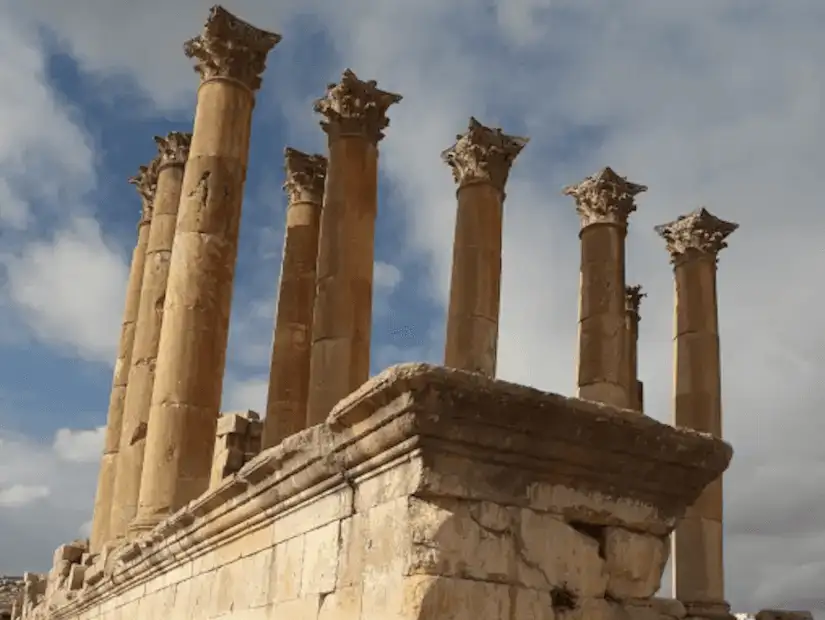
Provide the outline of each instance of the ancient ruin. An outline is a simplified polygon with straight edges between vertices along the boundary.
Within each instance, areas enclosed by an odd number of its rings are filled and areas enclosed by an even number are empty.
[[[470,119],[469,129],[442,155],[457,182],[457,214],[443,367],[416,363],[398,365],[370,378],[369,367],[379,143],[389,125],[388,110],[402,98],[348,71],[314,104],[329,145],[325,156],[285,149],[286,227],[265,420],[253,411],[219,414],[252,114],[267,57],[281,37],[249,25],[220,7],[212,8],[202,34],[184,45],[200,77],[194,128],[156,139],[159,154],[134,178],[143,206],[131,270],[111,394],[91,538],[59,546],[50,573],[0,579],[0,620],[206,620],[216,618],[252,620],[669,620],[734,618],[725,599],[722,556],[722,477],[733,451],[721,438],[721,389],[716,284],[717,255],[736,226],[701,210],[658,228],[672,259],[676,289],[674,426],[645,416],[637,350],[642,288],[625,283],[625,242],[629,216],[643,187],[607,168],[567,189],[581,220],[581,276],[577,399],[496,380],[502,257],[502,217],[508,173],[527,142]],[[674,599],[656,598],[673,539]],[[761,611],[756,620],[811,620],[804,612]]]

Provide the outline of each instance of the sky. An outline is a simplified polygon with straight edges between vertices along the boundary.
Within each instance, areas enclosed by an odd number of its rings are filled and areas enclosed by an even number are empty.
[[[822,326],[825,212],[819,180],[824,169],[825,5],[821,0],[764,1],[580,0],[341,0],[233,0],[224,6],[248,20],[285,37],[271,54],[255,110],[222,408],[263,410],[283,229],[283,147],[323,153],[326,141],[310,105],[346,67],[405,98],[393,107],[381,152],[372,371],[400,361],[441,361],[455,212],[453,176],[439,157],[473,117],[530,140],[511,170],[505,207],[502,293],[498,371],[501,378],[572,395],[575,383],[579,224],[573,201],[560,190],[607,165],[651,189],[640,197],[628,233],[628,282],[644,286],[639,357],[647,413],[664,422],[671,418],[673,283],[664,243],[651,228],[701,206],[740,225],[718,261],[725,437],[736,449],[725,479],[726,589],[736,612],[780,607],[813,610],[825,620],[825,406],[825,330]],[[198,81],[181,43],[200,32],[211,2],[196,0],[126,2],[122,0],[0,0],[0,421],[0,574],[49,569],[53,548],[88,531],[125,288],[141,201],[126,180],[154,156],[153,135],[190,130]]]

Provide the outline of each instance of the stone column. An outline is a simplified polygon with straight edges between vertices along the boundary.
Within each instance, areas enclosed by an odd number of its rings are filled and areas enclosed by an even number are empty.
[[[384,136],[383,131],[390,123],[385,113],[391,105],[400,101],[402,96],[378,89],[375,81],[362,81],[348,68],[338,84],[329,84],[325,97],[315,101],[314,110],[323,116],[321,125],[328,138],[329,159],[321,223],[317,267],[317,284],[313,318],[310,381],[307,410],[307,427],[324,421],[334,405],[366,381],[369,377],[375,222],[377,210],[377,181],[378,143]]]
[[[172,244],[175,232],[178,208],[182,189],[183,172],[192,135],[173,131],[165,138],[155,137],[159,152],[157,184],[142,283],[139,307],[128,379],[129,388],[126,394],[120,443],[121,447],[111,516],[112,538],[127,534],[129,525],[136,515],[144,457],[150,401],[152,391]]]
[[[222,389],[243,192],[247,166],[252,112],[268,53],[278,42],[281,36],[255,28],[218,6],[213,8],[201,35],[185,43],[185,54],[194,59],[201,78],[189,156],[185,170],[164,305],[139,498],[138,515],[132,528],[137,532],[153,526],[208,488]]]
[[[307,417],[307,400],[309,385],[312,322],[316,285],[316,267],[321,213],[327,164],[326,158],[319,155],[309,155],[287,147],[285,154],[286,181],[284,188],[288,197],[283,255],[270,370],[270,374],[263,442],[264,448],[276,445],[286,437],[305,428]]]
[[[150,225],[152,216],[152,202],[154,198],[157,178],[157,160],[153,160],[148,166],[141,166],[139,174],[128,181],[137,187],[142,201],[142,210],[138,228],[137,242],[133,252],[127,287],[127,292],[108,411],[104,449],[99,472],[90,540],[90,548],[93,553],[98,553],[103,545],[113,537],[110,522],[118,463],[125,401],[132,355]]]
[[[725,240],[739,225],[719,219],[703,208],[664,225],[656,227],[656,231],[665,239],[674,269],[675,289],[675,315],[674,424],[712,434],[717,437],[722,437],[721,382],[716,279],[717,255],[727,245]],[[721,477],[708,486],[679,523],[673,537],[673,596],[684,603],[690,616],[730,618],[729,605],[725,602],[723,548],[723,504],[722,481]]]
[[[503,206],[506,182],[513,163],[529,139],[505,135],[500,129],[487,128],[471,117],[468,130],[464,135],[458,135],[456,144],[442,153],[442,158],[451,168],[457,186],[457,210],[445,349],[445,366],[495,377],[496,367],[500,298]]]
[[[625,408],[630,405],[629,389],[625,382],[625,241],[629,214],[636,210],[634,199],[636,195],[647,190],[646,186],[632,183],[606,166],[600,173],[587,178],[577,185],[565,187],[564,193],[573,197],[581,220],[580,239],[581,243],[578,374],[578,397]]]
[[[626,357],[626,384],[629,390],[629,408],[639,412],[643,412],[643,390],[642,383],[638,379],[638,340],[640,316],[639,312],[641,299],[647,295],[642,293],[640,285],[625,287],[625,332],[626,341],[625,345]]]

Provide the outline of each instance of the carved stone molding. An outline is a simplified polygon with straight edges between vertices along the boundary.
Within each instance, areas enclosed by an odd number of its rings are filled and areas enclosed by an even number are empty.
[[[313,108],[315,112],[321,114],[324,118],[321,122],[321,127],[331,137],[346,135],[362,135],[376,144],[384,137],[383,131],[390,123],[386,113],[390,106],[401,101],[403,96],[378,89],[376,80],[361,81],[351,69],[345,69],[339,83],[328,84],[325,96],[315,101]]]
[[[170,132],[166,137],[156,136],[154,138],[158,148],[159,156],[159,162],[158,169],[159,173],[163,168],[170,166],[184,166],[187,160],[192,137],[192,133],[174,132]]]
[[[653,229],[666,240],[666,247],[671,256],[671,262],[676,263],[690,255],[710,255],[715,256],[723,249],[727,247],[726,238],[738,228],[738,224],[720,219],[702,207],[669,223],[657,226]]]
[[[528,142],[528,138],[505,135],[500,128],[488,128],[471,116],[467,132],[462,135],[457,135],[455,145],[442,152],[442,159],[451,167],[454,179],[460,187],[470,183],[487,182],[503,193],[506,182],[512,165],[518,155]]]
[[[287,147],[285,151],[285,167],[286,179],[283,188],[287,195],[290,203],[307,200],[322,203],[327,167],[327,158],[320,155],[312,155]]]
[[[155,157],[149,164],[140,166],[138,174],[128,179],[129,183],[135,186],[142,200],[142,204],[141,223],[147,222],[151,220],[153,203],[157,186],[159,163],[159,157]]]
[[[562,193],[573,197],[576,202],[576,209],[581,219],[581,228],[598,223],[613,223],[626,226],[629,215],[636,210],[634,198],[638,194],[647,191],[647,186],[630,182],[624,177],[620,176],[608,166],[598,173],[588,177],[578,184],[565,187]]]
[[[221,6],[214,6],[204,27],[202,34],[184,43],[184,52],[188,58],[193,58],[197,61],[195,67],[203,82],[216,78],[226,78],[234,80],[244,85],[254,92],[260,88],[268,54],[282,39],[280,35],[257,28],[235,16]]]

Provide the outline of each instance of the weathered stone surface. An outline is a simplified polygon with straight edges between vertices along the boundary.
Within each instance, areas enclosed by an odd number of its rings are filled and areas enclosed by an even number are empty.
[[[169,617],[175,619],[322,617],[328,620],[416,620],[445,617],[473,620],[552,619],[681,620],[682,611],[664,609],[644,597],[620,599],[611,592],[611,583],[631,589],[659,581],[662,563],[643,531],[666,535],[703,486],[727,465],[731,450],[718,439],[664,425],[636,413],[545,393],[469,373],[412,363],[387,370],[339,404],[325,423],[293,435],[249,461],[240,470],[145,534],[98,558],[85,571],[85,582],[80,591],[61,586],[48,598],[33,596],[37,609],[50,612],[30,620],[84,620],[121,610],[122,617]],[[226,422],[231,432],[244,426]],[[641,566],[647,553],[649,573]]]
[[[604,530],[604,552],[606,563],[606,568],[609,578],[607,590],[610,595],[617,599],[645,598],[650,597],[659,589],[661,576],[669,555],[669,541],[660,537],[632,532],[622,528],[609,527]]]
[[[218,419],[210,480],[210,488],[215,488],[227,477],[237,472],[260,452],[261,447],[262,425],[259,414],[249,411],[223,413]]]

